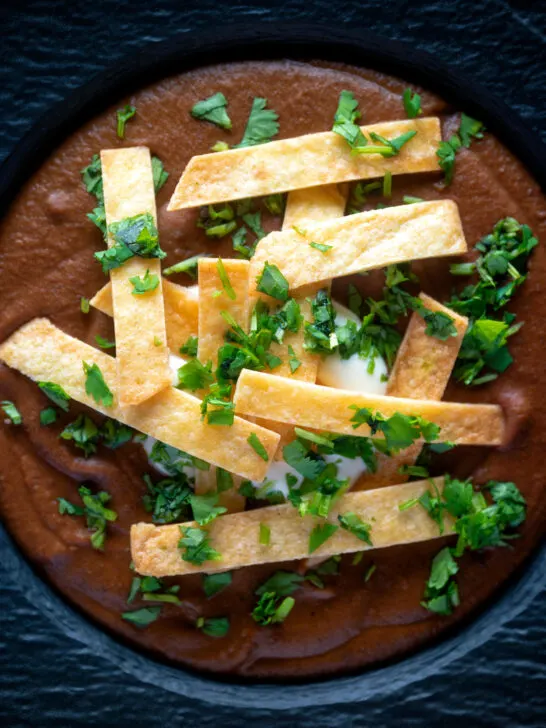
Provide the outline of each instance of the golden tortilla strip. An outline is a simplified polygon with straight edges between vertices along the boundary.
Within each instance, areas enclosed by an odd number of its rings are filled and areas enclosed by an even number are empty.
[[[249,262],[245,260],[236,260],[226,259],[222,261],[226,273],[236,298],[230,298],[224,289],[219,274],[217,258],[200,258],[198,262],[198,288],[199,292],[198,315],[198,357],[201,362],[206,363],[212,361],[214,369],[217,364],[218,350],[225,342],[224,335],[231,328],[221,315],[222,311],[228,312],[244,331],[248,331],[249,311]]]
[[[282,272],[292,290],[313,283],[327,282],[334,278],[406,261],[465,253],[467,247],[457,206],[452,200],[439,200],[368,211],[309,226],[299,232],[295,230],[272,232],[259,242],[254,256],[251,260],[250,275],[251,281],[260,275],[266,262],[276,265]],[[325,253],[310,246],[312,242],[332,246]]]
[[[243,479],[239,476],[232,473],[233,483],[233,487],[219,493],[219,505],[225,507],[229,513],[237,513],[245,510],[246,498],[238,493],[238,489],[241,484]],[[195,487],[195,494],[202,495],[217,490],[217,482],[216,477],[217,469],[212,465],[208,471],[196,470]]]
[[[394,174],[439,171],[436,152],[441,139],[440,121],[437,117],[420,119],[392,121],[361,127],[368,140],[371,131],[390,139],[415,129],[416,135],[405,144],[398,155],[386,158],[378,154],[353,154],[345,139],[331,131],[275,141],[255,146],[196,156],[191,159],[181,177],[170,201],[168,210],[173,210],[324,185],[381,177],[388,171]]]
[[[221,467],[229,469],[246,478],[260,480],[265,477],[268,465],[255,451],[247,441],[251,433],[255,433],[264,447],[271,462],[279,441],[278,435],[236,416],[232,426],[213,426],[201,421],[200,400],[190,394],[171,387],[166,388],[141,405],[121,409],[116,391],[116,362],[114,358],[64,333],[46,319],[34,319],[21,328],[0,346],[0,359],[33,380],[54,382],[64,388],[71,398],[162,442]],[[99,366],[106,383],[114,395],[114,404],[110,408],[98,403],[86,393],[82,361]]]
[[[168,364],[168,354],[160,263],[159,259],[146,259],[135,256],[119,267],[110,271],[115,329],[117,374],[119,404],[123,407],[139,404],[171,384],[171,375]],[[105,210],[107,225],[143,213],[150,213],[157,225],[155,198],[150,152],[145,146],[101,151],[101,160]],[[159,284],[156,289],[142,295],[134,295],[130,277],[144,277],[148,270],[159,278]],[[113,237],[108,235],[108,247],[114,246]]]
[[[241,415],[258,416],[262,413],[267,414],[268,419],[297,425],[322,431],[366,437],[370,435],[370,429],[366,424],[354,429],[350,420],[355,414],[354,405],[388,417],[396,413],[419,416],[441,427],[440,440],[469,445],[498,445],[502,443],[505,426],[502,410],[498,405],[440,402],[368,394],[331,388],[244,369],[239,377],[234,397],[235,411]]]
[[[282,229],[287,230],[295,226],[300,227],[343,216],[347,201],[347,192],[346,185],[331,184],[317,187],[295,190],[288,194],[283,221]]]
[[[448,383],[465,334],[468,327],[468,319],[456,313],[425,294],[421,293],[420,297],[427,309],[436,312],[442,312],[451,317],[458,335],[443,341],[425,334],[426,323],[418,313],[413,313],[396,358],[387,386],[386,394],[393,397],[402,397],[412,399],[441,400]],[[398,471],[403,465],[414,465],[423,447],[419,442],[392,457],[377,453],[378,468],[376,473],[366,473],[356,483],[352,490],[370,489],[395,484],[405,478]]]
[[[304,558],[309,555],[309,536],[316,524],[324,524],[325,520],[309,516],[301,517],[291,503],[217,517],[207,528],[211,545],[222,557],[218,560],[195,565],[183,560],[178,544],[181,537],[180,524],[157,526],[146,523],[136,523],[131,528],[131,553],[136,572],[142,575],[161,577],[203,572],[209,573],[258,564],[287,561]],[[431,540],[440,537],[439,527],[421,506],[417,506],[401,511],[399,505],[411,499],[419,497],[431,487],[428,481],[418,481],[376,490],[345,494],[332,508],[329,521],[337,524],[337,515],[349,512],[355,513],[372,526],[371,535],[372,547],[340,527],[312,556],[322,557]],[[266,546],[259,543],[260,523],[270,528],[270,543]],[[446,516],[444,535],[450,535],[453,531],[452,520]],[[441,490],[444,478],[437,478],[435,483]],[[185,527],[196,527],[195,522],[181,524]]]
[[[185,344],[190,336],[197,336],[198,330],[198,299],[196,293],[197,286],[184,287],[164,279],[162,280],[167,339],[167,344],[172,353],[179,354],[180,347]],[[111,283],[109,282],[95,294],[89,303],[96,309],[109,316],[113,316],[113,308],[111,290]]]

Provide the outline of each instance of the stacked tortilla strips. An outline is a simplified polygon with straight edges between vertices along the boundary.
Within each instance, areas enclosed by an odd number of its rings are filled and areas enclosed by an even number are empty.
[[[30,321],[0,346],[1,360],[34,380],[53,382],[63,387],[71,398],[213,465],[209,471],[197,471],[196,490],[200,494],[216,490],[216,467],[233,473],[234,488],[219,495],[228,512],[207,525],[211,546],[221,555],[198,566],[183,559],[178,544],[181,533],[180,524],[157,526],[146,523],[134,524],[131,533],[132,556],[137,572],[158,577],[197,572],[215,572],[254,564],[306,558],[310,533],[322,519],[301,515],[289,504],[244,511],[245,500],[237,491],[243,479],[263,481],[274,458],[282,458],[282,446],[295,438],[295,425],[321,432],[369,436],[369,426],[353,427],[354,406],[388,416],[398,413],[426,418],[441,427],[441,440],[470,445],[498,445],[503,441],[504,419],[498,406],[454,403],[441,401],[469,322],[422,293],[424,308],[450,314],[458,334],[443,342],[426,334],[424,319],[414,312],[389,379],[385,396],[343,390],[316,384],[320,358],[304,349],[303,326],[270,349],[283,363],[271,372],[242,370],[234,394],[235,418],[232,426],[211,425],[202,420],[200,398],[172,386],[167,360],[168,350],[176,355],[189,336],[198,335],[198,359],[215,364],[229,326],[225,312],[247,333],[254,304],[261,299],[274,306],[278,303],[256,290],[265,263],[279,267],[306,320],[311,320],[310,297],[331,284],[332,279],[401,262],[465,253],[467,248],[456,204],[448,200],[417,203],[344,216],[348,181],[383,177],[385,173],[400,174],[438,171],[436,151],[441,140],[439,119],[425,118],[361,127],[367,139],[372,131],[388,138],[410,131],[418,132],[395,156],[354,155],[340,135],[328,132],[194,157],[187,166],[169,203],[172,210],[288,191],[283,229],[261,238],[251,261],[200,259],[198,269],[198,287],[186,288],[161,279],[158,261],[134,257],[110,273],[110,282],[91,299],[94,307],[114,318],[117,359],[65,334],[44,318]],[[398,468],[414,463],[421,447],[418,443],[394,457],[379,456],[379,472],[362,477],[353,491],[335,501],[330,517],[350,510],[372,526],[373,548],[342,528],[315,551],[317,557],[438,538],[438,527],[423,509],[400,510],[399,504],[424,494],[430,487],[442,487],[442,480],[403,483]],[[149,151],[143,147],[103,151],[101,156],[107,224],[147,212],[156,217]],[[82,362],[98,365],[113,396],[113,405],[98,404],[87,392]],[[160,286],[145,296],[132,295],[128,278],[148,270],[160,277]],[[289,345],[301,363],[293,373],[287,363]],[[270,528],[269,544],[260,544],[260,527]],[[263,447],[261,454],[248,443],[254,433]],[[229,277],[230,291],[222,290],[222,276]],[[309,244],[328,246],[327,254]],[[446,516],[446,533],[451,533],[452,523]]]

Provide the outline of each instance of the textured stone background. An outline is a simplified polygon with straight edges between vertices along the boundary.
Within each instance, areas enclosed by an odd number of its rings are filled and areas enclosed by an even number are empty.
[[[64,634],[42,616],[38,604],[30,604],[15,586],[3,579],[0,594],[0,663],[1,685],[0,716],[5,726],[139,726],[182,725],[267,726],[281,725],[324,727],[397,726],[459,726],[465,719],[470,726],[544,726],[546,683],[544,656],[546,644],[546,591],[487,643],[433,676],[381,700],[279,713],[256,709],[245,711],[214,707],[136,681]],[[4,120],[0,132],[0,158],[4,157],[39,116],[68,93],[126,54],[137,53],[143,42],[163,40],[179,32],[193,33],[229,22],[271,23],[281,18],[275,2],[199,0],[101,0],[2,0],[0,13],[3,35],[0,51],[0,103]],[[546,142],[546,4],[533,0],[454,0],[437,3],[397,0],[283,0],[282,20],[313,21],[364,28],[385,36],[405,40],[456,65],[459,71],[482,83],[514,107]]]

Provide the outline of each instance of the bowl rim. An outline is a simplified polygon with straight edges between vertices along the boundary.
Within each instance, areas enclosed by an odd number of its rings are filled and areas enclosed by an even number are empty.
[[[0,215],[7,210],[22,185],[68,135],[122,97],[155,81],[202,66],[245,60],[330,60],[378,70],[425,87],[481,119],[525,165],[542,189],[546,191],[546,145],[508,105],[490,94],[486,88],[459,75],[430,54],[401,41],[395,41],[370,32],[343,27],[335,29],[319,24],[269,23],[254,24],[242,23],[198,33],[179,33],[167,40],[149,43],[136,54],[126,56],[48,110],[21,139],[0,167]],[[507,622],[519,614],[542,589],[546,580],[546,546],[540,547],[497,589],[495,603],[487,603],[437,640],[403,659],[353,675],[294,683],[256,683],[229,681],[166,664],[123,643],[121,638],[114,637],[73,606],[33,568],[0,523],[0,567],[26,598],[70,637],[140,681],[191,698],[218,705],[245,708],[255,707],[280,710],[377,699],[431,676],[485,642]]]

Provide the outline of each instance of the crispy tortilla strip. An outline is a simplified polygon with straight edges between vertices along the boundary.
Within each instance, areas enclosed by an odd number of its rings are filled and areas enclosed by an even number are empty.
[[[425,333],[426,324],[420,315],[413,313],[396,358],[387,386],[387,396],[414,399],[441,400],[446,388],[468,326],[468,319],[458,314],[423,293],[419,296],[428,310],[442,312],[452,317],[458,335],[443,342]],[[367,473],[354,485],[353,490],[371,489],[394,484],[405,478],[398,471],[404,465],[414,465],[423,446],[418,443],[392,457],[377,454],[378,468],[376,473]]]
[[[235,295],[235,300],[231,299],[223,288],[218,271],[218,258],[200,258],[198,264],[199,311],[198,316],[198,357],[203,364],[211,360],[215,369],[217,362],[218,350],[225,342],[224,336],[230,327],[221,314],[222,310],[228,312],[244,331],[248,331],[249,311],[249,262],[245,260],[233,260],[227,259],[222,261]]]
[[[197,286],[184,287],[164,279],[162,280],[165,315],[167,338],[167,344],[172,353],[179,354],[179,349],[187,340],[191,336],[197,336],[198,330],[198,309]],[[109,282],[94,295],[89,304],[108,316],[113,316],[113,308],[111,290],[111,283]]]
[[[168,365],[168,355],[160,260],[132,257],[120,267],[110,271],[115,328],[117,375],[119,403],[122,407],[139,404],[171,384],[171,376]],[[106,219],[107,225],[148,211],[157,223],[154,188],[150,152],[145,146],[101,151],[101,159]],[[132,295],[133,285],[129,279],[136,276],[143,277],[147,270],[159,277],[159,285],[155,290],[143,295]],[[108,236],[109,248],[114,244],[112,237]]]
[[[388,170],[393,174],[439,171],[436,149],[442,139],[439,118],[392,121],[362,127],[362,131],[368,139],[371,131],[391,139],[414,129],[418,133],[403,147],[399,155],[387,159],[378,154],[353,154],[347,142],[339,135],[330,131],[271,142],[266,144],[193,157],[182,174],[168,207],[172,210],[323,185],[380,177]]]
[[[370,435],[370,428],[366,425],[353,429],[350,419],[356,412],[349,407],[367,408],[388,417],[398,413],[409,415],[419,415],[441,427],[441,440],[470,445],[498,445],[502,442],[505,425],[501,408],[496,405],[481,405],[411,399],[380,395],[370,395],[291,380],[260,372],[243,370],[237,384],[234,399],[236,412],[242,415],[257,416],[266,410],[268,419],[297,425],[323,431],[366,437]]]
[[[313,283],[326,282],[333,278],[406,261],[465,253],[467,247],[457,206],[452,200],[442,200],[393,207],[356,214],[317,224],[300,231],[292,230],[270,233],[259,242],[251,262],[250,279],[255,279],[261,272],[266,262],[276,265],[287,279],[292,290]],[[310,246],[311,242],[333,246],[326,253]]]
[[[219,504],[227,509],[228,513],[237,513],[245,510],[246,498],[238,493],[238,489],[241,484],[243,479],[236,474],[232,474],[234,483],[233,488],[219,493]],[[208,471],[196,470],[195,487],[195,493],[199,495],[205,494],[211,491],[216,491],[217,487],[216,474],[217,469],[213,466]]]
[[[343,216],[345,209],[348,190],[347,185],[328,185],[326,186],[299,190],[288,193],[283,225],[283,230],[291,229],[294,225],[301,226]],[[320,357],[304,349],[304,330],[303,325],[299,332],[286,334],[282,345],[272,343],[271,352],[282,359],[282,364],[273,372],[278,376],[283,376],[313,383],[316,381]],[[294,426],[273,422],[263,418],[255,418],[259,424],[280,434],[281,439],[275,459],[282,459],[282,447],[295,439]],[[311,307],[306,298],[314,297],[322,285],[313,284],[299,290],[297,299],[305,320],[311,321]],[[296,357],[302,363],[293,374],[290,369],[288,346],[292,347]],[[261,296],[270,302],[269,297],[261,295],[254,289],[255,296]]]
[[[292,505],[284,504],[216,518],[208,528],[211,544],[221,555],[221,560],[207,562],[198,566],[183,560],[178,545],[181,536],[180,525],[156,526],[146,523],[136,523],[131,528],[131,555],[138,574],[160,577],[202,572],[208,573],[258,564],[293,560],[307,557],[310,534],[314,526],[325,521],[308,516],[301,517]],[[347,531],[340,528],[313,554],[323,558],[333,555],[419,542],[440,537],[438,525],[420,505],[400,512],[399,504],[420,496],[431,487],[428,481],[418,481],[376,490],[345,494],[333,508],[329,520],[337,523],[338,513],[353,512],[372,525],[371,538],[374,546],[369,546]],[[270,545],[264,546],[259,544],[260,522],[271,529]],[[444,536],[452,533],[452,521],[446,516]],[[439,478],[434,481],[442,489],[443,479]],[[195,523],[190,521],[182,526],[195,527]]]
[[[127,408],[120,408],[116,390],[116,363],[114,358],[64,333],[46,319],[34,319],[16,332],[0,346],[0,358],[9,366],[18,370],[35,381],[50,381],[62,386],[71,398],[165,443],[221,467],[235,471],[243,477],[260,480],[265,477],[268,465],[246,441],[254,431],[268,453],[269,461],[273,458],[279,439],[278,435],[237,417],[232,427],[212,426],[201,421],[200,400],[185,392],[169,387],[160,392],[148,401],[138,406]],[[114,394],[113,407],[98,405],[85,391],[85,378],[82,361],[98,365],[108,386]]]

